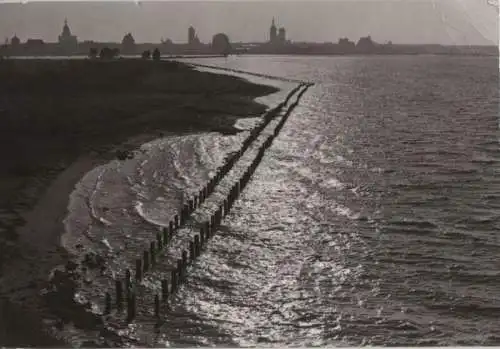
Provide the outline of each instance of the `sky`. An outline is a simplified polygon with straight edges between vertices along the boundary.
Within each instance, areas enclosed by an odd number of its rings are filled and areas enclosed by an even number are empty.
[[[56,42],[66,17],[73,34],[77,36],[79,41],[87,40],[120,42],[126,33],[131,32],[137,42],[148,42],[157,43],[168,38],[175,42],[187,42],[187,29],[191,25],[196,28],[199,38],[204,42],[210,42],[213,35],[219,32],[227,33],[231,41],[260,42],[268,40],[270,22],[274,15],[278,25],[287,28],[287,38],[293,41],[335,42],[341,37],[347,37],[356,42],[362,36],[371,35],[372,39],[381,43],[387,42],[412,44],[483,45],[498,44],[498,10],[487,2],[492,0],[383,0],[281,1],[247,0],[219,1],[145,1],[141,2],[97,1],[74,2],[66,1],[49,2],[35,1],[11,3],[0,0],[0,41],[11,37],[15,34],[23,41],[29,38],[40,38],[47,42]]]

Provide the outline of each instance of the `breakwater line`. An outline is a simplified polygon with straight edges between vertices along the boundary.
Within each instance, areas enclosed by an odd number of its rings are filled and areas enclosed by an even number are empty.
[[[115,275],[106,282],[104,298],[100,303],[100,313],[107,324],[116,324],[117,330],[134,321],[154,317],[158,319],[167,311],[171,298],[187,278],[187,270],[200,255],[208,240],[215,235],[223,220],[230,212],[239,195],[245,188],[267,149],[271,144],[292,111],[298,103],[300,98],[312,84],[301,83],[290,92],[285,100],[263,115],[261,123],[252,129],[239,150],[227,157],[225,162],[203,188],[192,198],[185,201],[179,213],[162,229],[153,236],[143,251],[139,251],[137,258],[125,266],[124,275]],[[295,102],[291,101],[295,96]]]

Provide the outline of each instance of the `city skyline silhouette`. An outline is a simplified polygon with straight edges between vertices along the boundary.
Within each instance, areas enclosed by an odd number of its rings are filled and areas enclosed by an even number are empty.
[[[291,2],[286,4],[282,2],[143,2],[138,5],[124,2],[81,2],[77,3],[65,2],[56,3],[32,2],[26,4],[0,3],[0,37],[10,39],[14,34],[22,40],[41,39],[47,42],[56,42],[61,30],[61,23],[67,18],[74,35],[78,36],[79,41],[91,40],[106,42],[121,42],[123,35],[130,32],[138,43],[159,43],[162,39],[180,43],[187,42],[187,27],[194,26],[201,42],[209,43],[213,35],[220,32],[226,33],[233,42],[266,42],[269,38],[269,26],[274,16],[278,27],[286,27],[287,39],[297,42],[335,42],[344,37],[354,40],[369,35],[377,42],[384,43],[390,41],[401,44],[484,45],[498,45],[498,13],[486,2],[467,0],[438,0],[402,3],[392,1],[362,2],[358,1],[326,2]]]

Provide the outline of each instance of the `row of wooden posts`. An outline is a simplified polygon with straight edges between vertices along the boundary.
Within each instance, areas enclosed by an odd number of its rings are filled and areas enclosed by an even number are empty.
[[[251,75],[263,78],[288,82],[294,83],[298,83],[306,85],[311,83],[304,82],[300,80],[281,77],[258,73],[245,71],[236,69],[217,67],[213,66],[194,63],[189,63],[190,65],[205,68],[220,70],[226,71],[234,73],[241,74]]]
[[[270,146],[289,115],[298,102],[300,97],[310,85],[306,84],[301,84],[291,91],[284,103],[280,103],[277,107],[269,111],[264,117],[264,122],[253,129],[243,143],[242,148],[228,159],[225,164],[218,169],[215,176],[205,185],[195,197],[184,204],[179,214],[174,216],[174,220],[169,222],[169,227],[157,233],[155,241],[151,241],[148,247],[135,262],[135,275],[133,276],[130,269],[126,269],[124,278],[115,280],[115,303],[117,311],[122,311],[126,302],[127,310],[127,322],[132,321],[136,316],[136,306],[137,288],[146,273],[152,269],[158,262],[159,253],[166,247],[173,237],[176,231],[186,223],[190,216],[209,196],[215,188],[260,133],[288,102],[291,97],[302,87],[306,86],[299,94],[297,100],[288,109],[273,133],[260,146],[257,155],[238,181],[232,187],[227,197],[215,212],[211,215],[210,220],[201,224],[200,230],[189,243],[189,251],[183,250],[181,256],[177,261],[176,268],[170,272],[170,286],[167,278],[161,281],[161,294],[156,294],[154,302],[155,316],[160,317],[161,303],[168,304],[169,297],[177,291],[179,286],[185,281],[187,268],[200,254],[206,243],[215,233],[223,218],[227,216],[241,192],[246,186],[265,153],[266,149]],[[113,307],[112,294],[106,291],[104,315],[110,314]]]

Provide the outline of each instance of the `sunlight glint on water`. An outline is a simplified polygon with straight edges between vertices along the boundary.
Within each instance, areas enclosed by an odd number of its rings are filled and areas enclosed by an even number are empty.
[[[165,345],[338,345],[342,344],[403,345],[476,345],[499,344],[500,270],[499,212],[500,196],[498,137],[498,62],[494,58],[414,56],[400,57],[249,57],[222,59],[202,59],[202,63],[316,82],[302,99],[256,171],[253,179],[191,272],[174,303],[175,316],[170,316],[162,329]],[[112,226],[111,230],[144,231],[154,228],[145,222],[161,223],[163,211],[169,214],[179,201],[179,189],[204,181],[209,171],[222,162],[222,153],[238,147],[238,137],[203,135],[165,141],[181,156],[177,161],[158,145],[152,146],[149,154],[129,165],[121,164],[120,174],[110,168],[97,203],[102,206],[121,184],[121,195],[129,195],[126,208],[108,210],[104,218],[112,223],[115,215],[128,218],[128,226]],[[138,215],[133,203],[142,202],[142,218]],[[174,166],[177,170],[168,176],[164,170]],[[95,175],[89,175],[88,182],[95,182]],[[137,164],[148,159],[141,169]]]

